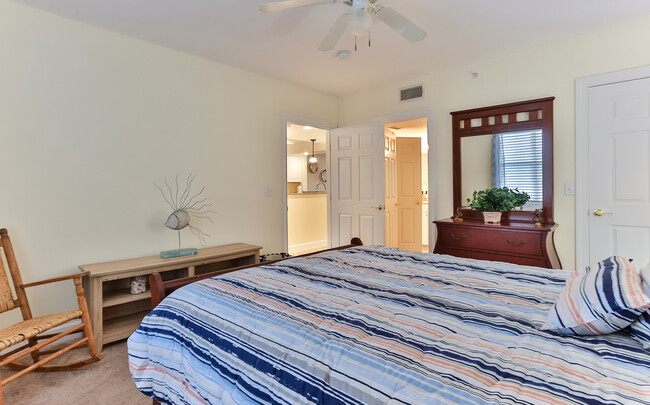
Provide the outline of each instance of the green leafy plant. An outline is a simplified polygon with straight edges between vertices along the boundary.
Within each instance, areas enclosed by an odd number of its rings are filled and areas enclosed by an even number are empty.
[[[530,200],[530,196],[525,192],[521,192],[517,189],[512,190],[506,187],[501,188],[491,188],[479,191],[474,191],[472,200],[467,199],[469,206],[476,211],[485,212],[503,212],[508,211],[516,207],[522,207],[526,202]]]

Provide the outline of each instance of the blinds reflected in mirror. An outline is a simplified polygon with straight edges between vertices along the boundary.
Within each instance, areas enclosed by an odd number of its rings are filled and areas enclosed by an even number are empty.
[[[492,175],[493,187],[506,187],[527,192],[531,197],[530,201],[523,208],[529,210],[542,207],[543,193],[542,150],[542,129],[526,131],[512,132],[494,135],[492,142]]]

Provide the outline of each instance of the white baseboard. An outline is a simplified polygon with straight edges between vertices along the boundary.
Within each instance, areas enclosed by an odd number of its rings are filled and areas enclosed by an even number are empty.
[[[295,255],[327,248],[328,245],[327,240],[322,240],[318,241],[315,241],[301,244],[291,245],[288,248],[290,254]]]

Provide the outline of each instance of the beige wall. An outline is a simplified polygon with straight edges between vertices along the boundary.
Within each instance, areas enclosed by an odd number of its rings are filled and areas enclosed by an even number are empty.
[[[323,193],[315,194],[305,194],[299,195],[289,195],[287,199],[288,213],[288,241],[289,253],[293,255],[301,253],[306,250],[312,250],[319,247],[327,247],[327,194]]]
[[[575,79],[583,77],[650,64],[650,17],[616,27],[531,49],[507,56],[481,61],[441,72],[411,78],[339,99],[339,121],[341,125],[352,125],[366,122],[369,118],[425,108],[434,108],[435,114],[433,140],[430,144],[430,157],[436,161],[429,169],[436,172],[438,217],[449,217],[452,213],[451,138],[451,123],[450,112],[459,110],[555,95],[554,167],[555,219],[559,225],[555,240],[564,268],[573,268],[575,261],[575,197],[563,195],[563,183],[575,183]],[[397,97],[399,88],[423,82],[425,96],[423,100],[399,104]],[[479,74],[477,78],[472,77],[472,71]]]
[[[555,96],[555,194],[556,220],[560,225],[555,243],[566,268],[574,265],[574,198],[562,195],[563,183],[574,182],[574,79],[650,63],[650,19],[499,58],[405,80],[339,99],[39,11],[15,2],[0,0],[0,172],[3,176],[0,204],[0,225],[10,230],[26,282],[76,271],[79,264],[153,254],[176,246],[176,234],[161,225],[170,211],[152,184],[177,175],[196,174],[196,186],[206,186],[206,194],[214,204],[214,224],[202,219],[193,223],[211,235],[209,245],[241,241],[262,245],[267,253],[282,250],[281,202],[283,157],[283,113],[344,125],[364,123],[368,118],[423,108],[435,109],[430,156],[435,160],[430,169],[435,173],[435,192],[439,218],[451,215],[451,144],[450,111],[546,96]],[[73,308],[69,286],[39,287],[30,295],[35,313]],[[397,88],[424,82],[426,99],[417,102],[397,103]],[[183,246],[199,246],[188,230],[183,231]],[[263,194],[268,186],[274,191],[270,198]]]
[[[177,234],[162,225],[170,211],[153,185],[173,176],[194,173],[196,186],[206,186],[205,195],[211,198],[214,224],[202,219],[192,222],[213,237],[207,241],[212,245],[241,241],[261,245],[266,252],[282,251],[281,207],[283,158],[283,113],[336,123],[337,117],[337,98],[79,23],[5,0],[0,1],[0,172],[2,176],[0,206],[0,226],[10,229],[25,282],[76,272],[78,264],[149,255],[177,247]],[[35,313],[73,308],[72,290],[67,285],[37,288],[30,294]],[[182,231],[183,247],[201,247],[188,229]],[[273,197],[264,196],[267,185],[273,188]]]

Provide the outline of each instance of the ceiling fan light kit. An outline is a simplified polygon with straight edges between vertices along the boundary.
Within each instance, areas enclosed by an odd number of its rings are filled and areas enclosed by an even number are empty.
[[[351,31],[354,36],[364,36],[368,34],[373,21],[371,15],[364,9],[360,9],[353,12],[354,16],[352,20],[350,32]]]
[[[410,20],[387,5],[378,3],[377,0],[284,0],[260,5],[260,11],[266,13],[280,11],[293,8],[327,4],[343,3],[352,7],[338,18],[318,48],[321,51],[331,51],[348,28],[355,37],[368,35],[373,22],[373,17],[379,19],[412,43],[419,42],[426,37],[427,33]]]

